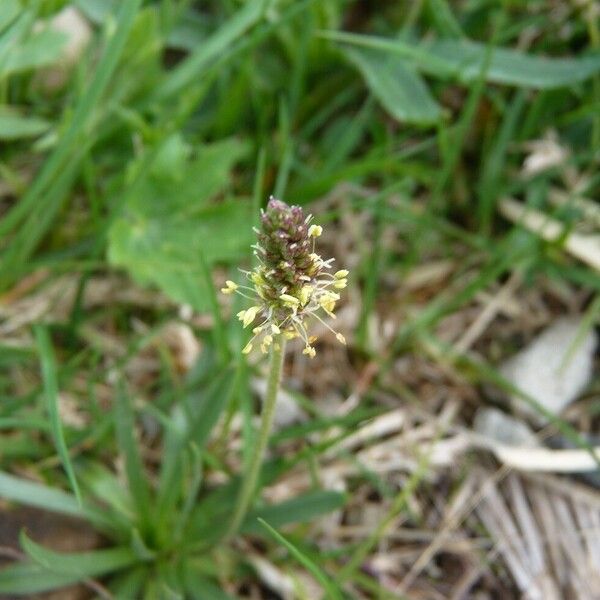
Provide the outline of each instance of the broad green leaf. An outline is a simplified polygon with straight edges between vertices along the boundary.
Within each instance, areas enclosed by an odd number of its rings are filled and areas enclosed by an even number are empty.
[[[0,112],[0,140],[14,140],[24,138],[36,137],[47,131],[50,126],[49,121],[35,117],[26,117],[16,114],[12,114],[5,112]]]
[[[290,553],[309,571],[310,571],[323,587],[327,598],[335,600],[341,600],[343,596],[342,593],[332,580],[325,574],[319,566],[282,535],[275,530],[272,526],[263,519],[259,519],[260,524],[282,545],[287,548]]]
[[[0,12],[0,33],[18,16],[22,9],[20,5],[19,0],[2,0],[2,9]]]
[[[31,70],[54,63],[59,57],[67,39],[66,34],[53,30],[47,29],[18,44],[15,44],[11,52],[3,64],[2,73],[4,76]]]
[[[7,67],[12,59],[15,49],[24,43],[24,40],[31,28],[35,19],[35,12],[31,10],[21,10],[18,18],[13,19],[9,13],[10,18],[5,24],[5,28],[0,34],[0,76],[4,77],[9,74]]]
[[[360,71],[367,85],[373,94],[390,114],[398,120],[425,125],[437,122],[441,115],[441,109],[430,93],[425,83],[419,75],[407,61],[397,56],[382,56],[381,52],[368,49],[355,49],[347,48],[344,53]]]
[[[475,82],[481,75],[487,49],[485,44],[468,40],[440,39],[415,44],[402,40],[332,31],[327,31],[320,34],[325,38],[340,42],[372,49],[380,52],[382,57],[390,53],[409,60],[415,69],[437,77],[457,79],[465,83]],[[490,82],[536,89],[550,89],[573,85],[586,80],[600,72],[600,53],[572,58],[552,58],[528,54],[508,48],[494,48],[489,65],[485,72],[485,79]]]
[[[56,373],[56,363],[50,337],[46,328],[40,325],[35,325],[34,332],[40,358],[44,393],[53,437],[56,448],[72,488],[79,503],[81,504],[81,495],[64,437],[62,425],[60,419],[58,404],[58,385]]]
[[[278,527],[288,524],[308,521],[342,507],[345,501],[345,495],[336,492],[326,491],[318,491],[308,493],[278,504],[262,507],[252,512],[247,516],[241,529],[243,533],[256,534],[262,532],[259,523],[260,518],[266,520],[274,526]]]
[[[237,140],[227,140],[197,148],[194,158],[187,158],[189,153],[180,140],[169,138],[160,150],[151,172],[128,198],[121,217],[114,222],[109,234],[109,259],[114,265],[126,268],[135,280],[142,284],[155,284],[175,301],[189,304],[197,310],[207,310],[210,306],[210,295],[215,291],[208,288],[202,264],[203,259],[209,266],[216,261],[236,259],[246,252],[252,241],[250,204],[237,201],[209,202],[211,198],[226,191],[229,186],[230,172],[233,166],[245,152],[245,146]]]

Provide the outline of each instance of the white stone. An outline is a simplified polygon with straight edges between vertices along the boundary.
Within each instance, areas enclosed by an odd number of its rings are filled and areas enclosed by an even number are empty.
[[[306,413],[298,404],[292,395],[284,389],[280,388],[278,393],[273,422],[274,432],[297,423],[301,423],[308,420]],[[267,388],[267,380],[256,378],[251,380],[251,384],[253,389],[263,402],[265,397]]]
[[[534,447],[539,445],[535,434],[530,430],[526,424],[503,412],[495,408],[486,407],[478,410],[475,416],[473,427],[476,432],[483,436],[501,444],[520,447]]]
[[[582,318],[562,318],[546,329],[525,348],[501,365],[500,373],[518,389],[535,400],[547,410],[558,415],[566,406],[575,400],[587,385],[592,375],[594,354],[597,342],[597,335],[593,329],[585,333],[578,339],[582,324]],[[514,407],[534,417],[540,422],[547,422],[546,418],[529,403],[514,394],[511,398]]]

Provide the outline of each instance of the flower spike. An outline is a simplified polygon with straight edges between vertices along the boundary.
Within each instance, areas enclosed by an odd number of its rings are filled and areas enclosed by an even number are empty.
[[[257,234],[257,243],[252,247],[259,263],[255,269],[245,273],[251,285],[241,287],[229,280],[221,291],[225,294],[237,293],[251,298],[255,304],[237,315],[245,328],[258,319],[259,325],[253,328],[254,336],[244,348],[242,353],[250,353],[256,340],[264,354],[271,345],[277,345],[277,336],[282,335],[287,339],[299,337],[306,343],[303,353],[311,358],[315,356],[316,350],[312,345],[314,338],[308,334],[307,327],[312,317],[323,323],[319,313],[335,318],[334,312],[336,303],[341,297],[337,292],[347,286],[348,270],[342,269],[330,274],[332,259],[325,260],[315,252],[315,240],[323,234],[321,225],[311,224],[312,216],[305,217],[302,207],[290,205],[271,197],[265,210],[261,211],[260,228],[255,230]],[[345,336],[332,330],[339,342],[345,344]]]

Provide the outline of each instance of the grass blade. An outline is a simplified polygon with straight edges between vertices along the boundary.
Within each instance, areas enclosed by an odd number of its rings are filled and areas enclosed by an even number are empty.
[[[78,152],[78,142],[89,123],[93,112],[107,86],[120,58],[142,0],[123,0],[117,19],[118,24],[96,69],[94,78],[75,108],[70,124],[61,138],[53,153],[46,162],[33,184],[9,212],[0,224],[0,237],[3,237],[14,228],[24,219],[34,223],[42,210],[48,210],[48,199],[42,196],[72,158],[73,154]],[[32,250],[28,249],[19,259],[24,261]],[[12,243],[17,244],[19,240],[18,236]],[[44,223],[45,231],[50,223]]]
[[[260,19],[269,0],[251,0],[223,26],[212,36],[201,45],[179,66],[170,74],[156,93],[156,99],[163,100],[176,95],[183,89],[195,81],[204,68],[212,59],[216,58]]]
[[[264,520],[259,518],[261,525],[282,545],[315,577],[324,588],[327,598],[338,600],[342,600],[342,594],[335,585],[319,567],[319,566],[304,554],[295,546],[279,533]]]
[[[115,411],[115,426],[119,448],[125,462],[125,468],[130,492],[135,505],[141,531],[146,533],[150,524],[150,492],[138,446],[134,435],[135,429],[134,417],[130,401],[123,382],[120,382],[116,396]]]
[[[281,503],[260,508],[254,511],[247,516],[241,529],[243,533],[259,533],[261,528],[257,526],[256,520],[268,520],[273,526],[277,527],[292,523],[306,522],[342,507],[345,501],[345,496],[340,493],[329,491],[317,491],[304,494]]]
[[[58,404],[58,385],[56,375],[56,363],[49,334],[45,327],[39,325],[33,328],[40,357],[44,392],[50,421],[50,425],[54,440],[55,446],[69,480],[72,490],[81,506],[81,494],[70,458],[64,436],[60,419]]]

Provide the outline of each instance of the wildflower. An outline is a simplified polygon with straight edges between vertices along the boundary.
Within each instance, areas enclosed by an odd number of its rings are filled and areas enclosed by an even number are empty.
[[[345,344],[344,336],[330,328],[320,316],[321,312],[333,318],[336,303],[341,297],[335,290],[341,290],[347,286],[348,271],[344,269],[331,273],[331,265],[335,259],[324,260],[315,250],[316,239],[322,235],[323,227],[311,223],[312,216],[305,217],[302,207],[288,205],[281,201],[271,197],[265,210],[261,212],[260,228],[256,230],[258,241],[253,247],[259,263],[254,270],[244,272],[251,285],[238,285],[228,280],[222,293],[229,294],[235,292],[252,300],[254,305],[238,313],[238,317],[246,327],[258,320],[258,325],[253,328],[254,337],[241,352],[249,353],[252,349],[254,341],[258,340],[262,352],[266,353],[271,345],[276,346],[278,336],[282,335],[286,339],[301,338],[305,345],[303,353],[312,358],[317,353],[313,345],[316,338],[308,335],[308,328],[312,319],[318,320],[331,330],[339,342]]]

